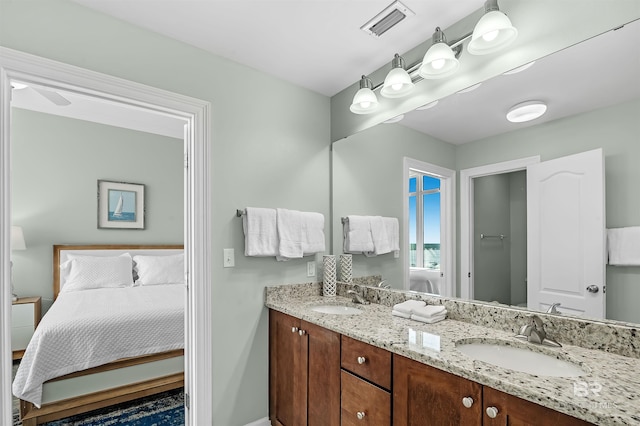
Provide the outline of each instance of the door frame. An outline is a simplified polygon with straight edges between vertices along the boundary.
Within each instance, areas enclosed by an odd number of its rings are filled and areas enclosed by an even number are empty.
[[[473,255],[474,213],[473,211],[474,201],[473,197],[474,187],[473,179],[481,177],[526,170],[528,165],[535,164],[540,162],[540,157],[539,155],[465,169],[460,171],[460,239],[461,243],[460,254],[460,269],[461,273],[460,288],[460,298],[468,300],[473,300],[474,296],[474,284]]]
[[[444,275],[441,296],[450,297],[455,297],[456,269],[456,209],[455,205],[456,193],[456,171],[408,157],[403,157],[403,243],[401,247],[401,252],[405,253],[403,263],[404,289],[409,290],[409,273],[410,273],[408,244],[409,240],[409,225],[408,221],[409,207],[408,195],[409,191],[409,174],[412,169],[441,178],[441,234],[445,237],[440,241],[445,243],[445,250],[441,252],[441,264],[446,266],[440,270]]]
[[[211,104],[205,101],[29,54],[0,46],[0,163],[2,167],[0,177],[0,276],[2,283],[0,294],[0,315],[2,326],[0,344],[1,377],[7,378],[0,383],[0,412],[4,413],[0,423],[11,424],[12,402],[11,382],[11,350],[10,333],[11,311],[10,271],[11,185],[11,153],[10,144],[11,88],[10,81],[14,79],[120,103],[127,107],[144,109],[186,120],[185,161],[185,198],[184,241],[187,282],[185,318],[185,392],[189,397],[190,407],[185,410],[185,425],[212,424],[212,413],[210,395],[212,387],[212,375],[210,361],[212,356],[211,283],[211,186]]]

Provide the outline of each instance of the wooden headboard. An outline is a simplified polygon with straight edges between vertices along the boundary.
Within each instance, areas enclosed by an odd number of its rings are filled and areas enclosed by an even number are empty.
[[[93,256],[107,256],[116,255],[127,252],[131,253],[132,256],[138,254],[151,254],[157,250],[179,250],[185,247],[182,245],[142,245],[110,244],[106,245],[98,244],[90,245],[53,245],[53,296],[55,301],[61,289],[60,272],[60,266],[65,260],[65,254],[69,253]]]

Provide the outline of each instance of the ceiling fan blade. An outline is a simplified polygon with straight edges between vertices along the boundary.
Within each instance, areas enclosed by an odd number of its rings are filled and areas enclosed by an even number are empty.
[[[34,90],[47,99],[56,105],[61,106],[66,106],[72,103],[67,99],[58,93],[50,90],[39,88],[33,87]]]

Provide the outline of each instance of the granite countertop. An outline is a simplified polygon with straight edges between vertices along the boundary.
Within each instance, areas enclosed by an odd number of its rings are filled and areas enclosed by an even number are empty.
[[[350,298],[340,297],[324,297],[317,295],[280,295],[267,291],[265,304],[268,308],[285,313],[342,334],[507,393],[575,417],[600,425],[640,425],[640,410],[638,403],[640,388],[640,359],[564,344],[562,348],[543,347],[515,339],[513,333],[449,319],[433,324],[428,324],[393,316],[390,307],[374,303],[367,305],[353,304]],[[579,364],[586,371],[581,377],[546,377],[517,372],[474,360],[455,349],[456,342],[463,339],[470,339],[480,341],[498,341],[514,346],[522,346]],[[338,304],[356,307],[363,311],[357,315],[340,315],[319,313],[311,310],[312,305]],[[439,351],[432,347],[439,337]]]

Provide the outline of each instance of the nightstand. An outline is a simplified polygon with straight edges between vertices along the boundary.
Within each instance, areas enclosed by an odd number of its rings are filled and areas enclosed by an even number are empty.
[[[28,344],[41,318],[41,297],[24,297],[12,302],[12,312],[11,345],[13,355],[12,360],[21,359]]]

